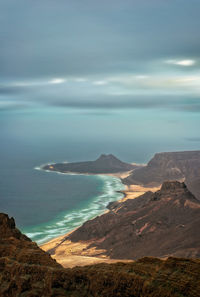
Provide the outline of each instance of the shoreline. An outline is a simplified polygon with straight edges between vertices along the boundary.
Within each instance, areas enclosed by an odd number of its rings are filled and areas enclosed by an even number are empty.
[[[85,242],[71,242],[67,237],[72,233],[79,227],[78,227],[63,235],[57,237],[47,242],[40,245],[40,248],[49,253],[50,253],[53,258],[64,267],[68,267],[83,266],[92,264],[103,263],[128,262],[131,260],[111,259],[107,256],[103,250],[97,250],[94,248],[88,248],[92,243],[91,241]],[[94,175],[105,175],[119,178],[125,187],[125,189],[116,191],[117,192],[123,194],[123,196],[121,199],[113,201],[113,203],[116,202],[121,203],[129,199],[134,199],[144,194],[145,192],[150,191],[154,192],[161,188],[159,186],[157,187],[153,186],[149,187],[145,187],[141,185],[126,185],[122,182],[122,178],[126,177],[131,173],[130,172],[126,172],[114,174],[91,174]],[[110,211],[108,207],[100,216]]]
[[[90,179],[92,188],[93,182],[99,184],[99,188],[90,193],[90,188],[85,192],[89,194],[87,195],[83,194],[84,200],[82,204],[76,203],[75,207],[65,209],[65,208],[57,212],[55,217],[45,222],[40,225],[35,225],[28,228],[24,228],[24,232],[34,241],[36,241],[38,245],[44,244],[75,229],[75,228],[79,227],[85,222],[103,214],[109,209],[107,207],[110,202],[117,201],[124,197],[124,193],[117,192],[125,190],[125,187],[122,183],[121,177],[122,178],[130,173],[119,172],[116,174],[103,174],[93,175],[92,174],[90,178],[89,175],[85,175],[86,180],[87,178],[90,187]],[[73,176],[68,173],[61,173],[57,171],[48,171],[42,169],[44,165],[39,166],[33,168],[38,171],[39,171],[44,175],[48,176],[49,172],[53,179],[60,179],[64,180],[73,177],[74,181],[81,179],[84,184],[84,179],[80,178],[84,178],[84,174]],[[79,195],[82,195],[81,187],[82,183],[79,187]],[[70,199],[70,197],[66,192],[66,199]]]
[[[122,184],[125,188],[124,190],[118,190],[114,191],[117,193],[121,193],[123,196],[121,199],[113,201],[114,202],[120,201],[125,198],[127,197],[127,189],[129,186],[123,183],[122,179],[126,178],[127,177],[132,173],[134,169],[132,170],[122,172],[112,173],[83,173],[68,171],[70,172],[64,172],[56,170],[50,170],[44,169],[42,168],[46,165],[51,165],[49,163],[45,164],[42,164],[41,166],[33,168],[36,170],[39,170],[47,172],[54,172],[58,174],[68,175],[72,175],[95,176],[108,176],[120,179],[120,180]],[[132,164],[140,166],[145,166],[145,164],[130,163]],[[57,163],[51,163],[52,165]],[[105,210],[105,211],[106,212],[108,210]],[[106,207],[109,205],[109,202],[108,205]]]
[[[93,176],[107,176],[116,177],[122,179],[128,177],[133,170],[135,170],[135,169],[127,171],[118,172],[112,173],[93,173],[85,172],[85,173],[69,171],[63,172],[64,171],[52,170],[44,169],[43,167],[46,165],[51,165],[49,164],[42,164],[44,165],[34,167],[35,170],[38,170],[48,172],[54,172],[58,174],[71,175],[76,175]],[[52,164],[54,164],[53,162]]]

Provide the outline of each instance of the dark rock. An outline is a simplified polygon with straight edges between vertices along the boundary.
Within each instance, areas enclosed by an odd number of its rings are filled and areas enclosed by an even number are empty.
[[[200,219],[200,203],[187,188],[185,184],[175,181],[168,181],[163,183],[161,189],[155,193],[149,192],[135,199],[129,199],[124,202],[111,204],[110,207],[111,211],[85,223],[70,235],[69,239],[75,242],[91,240],[93,242],[91,246],[101,250],[106,250],[107,255],[112,258],[131,259],[136,259],[146,256],[165,257],[170,255],[185,257],[200,257],[200,235],[199,231]]]
[[[149,185],[151,184],[158,185],[162,183],[167,180],[184,180],[189,189],[196,197],[196,198],[200,199],[200,151],[184,151],[182,152],[174,152],[158,153],[148,162],[147,166],[134,170],[132,174],[122,181],[126,184],[138,184]]]
[[[60,163],[47,165],[43,166],[43,169],[46,170],[56,171],[65,173],[69,172],[80,173],[96,174],[107,173],[115,173],[129,171],[139,167],[139,166],[126,163],[121,161],[111,154],[107,155],[102,154],[97,160],[93,161],[80,162],[72,163]]]
[[[5,258],[14,257],[18,261],[22,263],[27,263],[32,264],[37,262],[43,265],[54,267],[62,267],[46,253],[40,249],[39,249],[37,245],[33,242],[26,236],[19,231],[15,226],[15,222],[13,218],[9,218],[7,214],[0,213],[0,256]]]
[[[76,267],[72,269],[64,269],[52,259],[35,244],[14,227],[14,220],[9,218],[4,214],[0,214],[0,292],[0,297],[37,297],[41,296],[50,297],[63,297],[67,296],[72,297],[136,297],[181,297],[198,297],[200,290],[200,259],[169,258],[164,260],[146,257],[136,262],[128,263],[104,264],[100,264],[83,267]]]

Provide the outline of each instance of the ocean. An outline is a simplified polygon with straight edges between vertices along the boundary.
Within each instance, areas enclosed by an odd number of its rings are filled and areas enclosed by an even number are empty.
[[[152,157],[155,152],[194,149],[198,149],[198,143],[187,140],[187,136],[191,138],[190,129],[185,129],[184,134],[180,134],[180,130],[176,130],[177,120],[180,120],[180,115],[174,114],[176,121],[174,126],[174,119],[163,115],[157,116],[156,120],[147,113],[144,121],[145,111],[137,111],[95,112],[91,110],[87,111],[57,108],[34,108],[22,109],[0,110],[0,211],[14,217],[18,228],[39,244],[70,231],[79,226],[85,221],[103,213],[106,209],[107,204],[111,201],[120,199],[123,195],[115,191],[124,190],[124,186],[118,178],[108,176],[68,175],[38,170],[41,165],[52,162],[67,162],[92,160],[97,159],[101,153],[112,153],[123,161],[145,163]],[[187,127],[189,119],[183,112],[182,119]],[[166,128],[171,129],[171,133],[163,134],[161,130],[166,132]],[[154,129],[154,133],[149,136],[148,129]],[[194,127],[197,121],[193,121]]]

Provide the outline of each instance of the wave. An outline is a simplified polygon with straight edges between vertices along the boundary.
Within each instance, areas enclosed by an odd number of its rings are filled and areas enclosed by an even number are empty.
[[[115,201],[120,199],[123,197],[123,193],[116,192],[124,189],[124,186],[119,178],[110,176],[102,175],[94,175],[90,178],[97,178],[103,180],[103,185],[101,189],[101,193],[87,201],[84,206],[72,210],[64,211],[57,216],[54,220],[35,226],[24,228],[23,231],[24,233],[39,244],[42,244],[54,238],[65,234],[69,232],[83,224],[84,222],[104,213],[109,202]],[[41,170],[37,167],[34,169]]]

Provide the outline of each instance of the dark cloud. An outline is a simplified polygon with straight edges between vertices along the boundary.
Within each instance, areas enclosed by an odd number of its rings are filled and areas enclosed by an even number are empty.
[[[193,142],[200,142],[200,137],[190,137],[186,138],[186,140]]]
[[[21,0],[15,1],[10,0],[6,1],[0,0],[0,39],[1,43],[0,52],[0,75],[8,78],[43,77],[63,75],[84,75],[121,72],[126,71],[151,72],[151,60],[173,57],[200,57],[200,43],[199,34],[200,20],[199,16],[200,4],[199,0],[190,0],[160,1],[154,0],[148,1],[140,0],[124,1],[120,0],[102,1],[93,0],[79,1],[61,0],[57,2],[52,0],[34,1]]]
[[[80,99],[75,97],[59,99],[52,98],[48,98],[49,100],[45,102],[51,106],[79,108],[82,109],[110,110],[125,109],[129,108],[136,109],[152,109],[165,108],[165,109],[177,111],[177,110],[189,112],[200,112],[200,104],[196,104],[192,102],[193,100],[190,98],[182,96],[183,97],[177,96],[133,96],[134,95],[126,96],[107,96],[96,96],[94,101],[94,98],[84,98],[84,100],[78,100]],[[191,104],[189,104],[190,101],[191,99]]]
[[[26,109],[30,107],[26,104],[24,103],[8,102],[10,101],[6,102],[3,102],[3,104],[0,100],[0,112],[15,110],[19,110],[21,112],[22,109]]]
[[[190,104],[179,104],[181,105],[174,107],[177,109],[188,112],[195,113],[199,113],[200,111],[200,103],[192,104],[192,103]]]
[[[149,98],[135,98],[132,96],[127,98],[127,96],[125,97],[119,96],[119,98],[115,98],[104,96],[106,97],[102,97],[98,99],[100,100],[83,100],[85,101],[71,100],[70,99],[63,101],[59,100],[51,101],[48,103],[51,105],[63,107],[83,108],[90,109],[113,109],[132,108],[149,108],[162,107],[166,105],[166,103],[162,102],[161,103],[159,98],[159,100],[153,100]]]
[[[8,95],[17,94],[24,93],[25,89],[24,91],[24,88],[20,87],[8,86],[1,86],[0,84],[0,96],[3,95]]]
[[[34,1],[20,0],[0,0],[0,76],[5,83],[0,85],[0,95],[2,99],[9,98],[16,102],[33,102],[45,105],[91,109],[98,109],[97,115],[101,109],[140,108],[145,109],[162,108],[192,112],[200,112],[200,106],[197,100],[192,100],[174,95],[180,91],[184,94],[184,86],[174,86],[170,79],[170,75],[176,79],[178,75],[199,75],[200,51],[200,41],[199,34],[200,20],[199,16],[200,6],[200,0],[177,0],[161,1],[153,0],[149,1],[141,0],[114,0],[106,1],[88,0],[82,1],[61,0],[57,1],[51,0]],[[155,75],[155,79],[143,83],[136,80],[133,84],[124,83],[127,74],[147,75],[151,76]],[[169,59],[193,59],[197,62],[192,67],[182,67],[165,63]],[[101,80],[118,75],[124,76],[121,81],[109,82],[107,86],[102,87],[94,86],[94,79]],[[49,83],[53,78],[60,78],[72,79],[69,83],[57,85]],[[87,78],[90,82],[75,84],[72,80],[79,77]],[[158,83],[159,75],[164,77],[166,73],[168,76],[167,81]],[[127,90],[134,95],[107,95],[112,93],[125,94]],[[163,96],[171,88],[169,95]],[[191,95],[193,90],[189,89]]]

